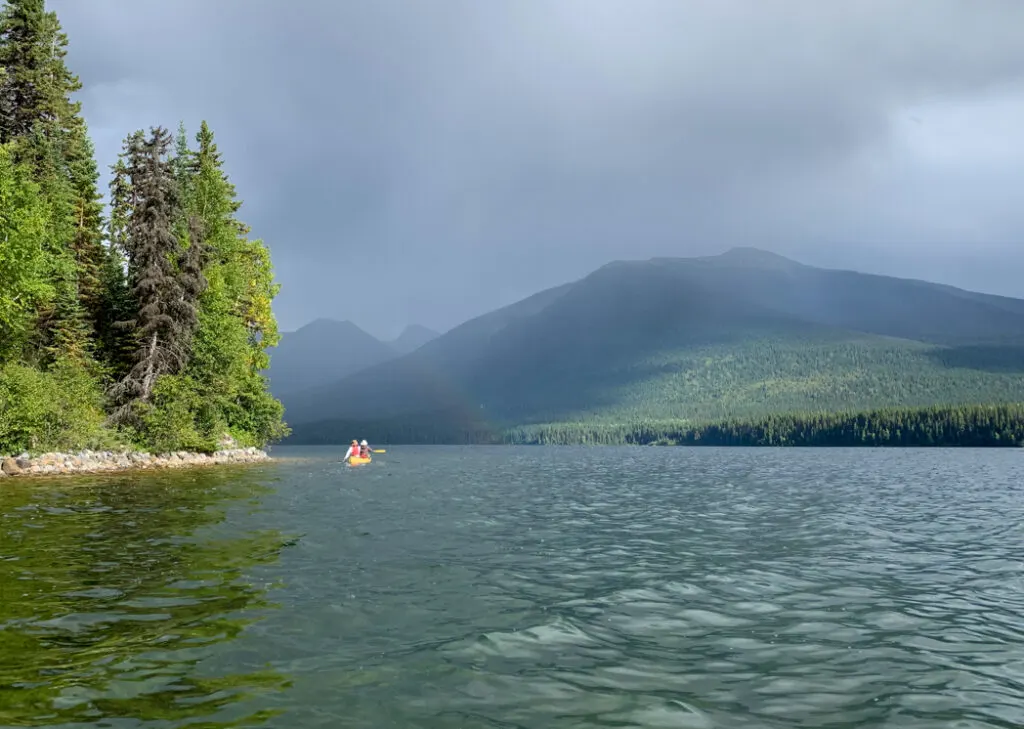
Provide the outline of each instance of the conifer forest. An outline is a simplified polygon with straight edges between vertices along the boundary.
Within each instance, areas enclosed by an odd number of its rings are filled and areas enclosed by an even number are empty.
[[[270,305],[277,291],[268,249],[239,218],[241,203],[227,174],[212,131],[204,121],[192,136],[180,124],[175,133],[160,125],[126,134],[120,156],[112,161],[107,207],[100,190],[100,168],[80,106],[73,98],[82,85],[66,63],[68,39],[43,0],[8,0],[0,12],[0,453],[67,449],[142,448],[158,451],[212,451],[228,438],[243,446],[262,446],[287,435],[282,405],[269,394],[263,372],[279,335]]]

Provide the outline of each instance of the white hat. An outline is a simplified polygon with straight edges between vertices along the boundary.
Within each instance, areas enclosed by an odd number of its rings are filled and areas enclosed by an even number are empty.
[[[369,445],[367,444],[369,443],[365,440],[363,440],[360,445],[365,446]]]

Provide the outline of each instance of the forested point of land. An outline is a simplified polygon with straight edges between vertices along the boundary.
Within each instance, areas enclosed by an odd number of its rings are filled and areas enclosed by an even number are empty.
[[[270,304],[277,293],[268,250],[237,216],[241,205],[206,122],[190,140],[181,124],[176,136],[160,125],[128,134],[113,166],[107,215],[99,189],[99,168],[79,102],[72,99],[82,85],[65,63],[68,42],[55,13],[46,11],[44,0],[9,0],[0,11],[0,454],[51,450],[141,448],[160,452],[178,450],[211,451],[230,439],[243,446],[262,446],[287,435],[281,404],[270,395],[262,373],[268,365],[267,349],[280,339]]]
[[[555,444],[737,446],[856,447],[1007,447],[1024,446],[1024,404],[975,405],[880,409],[864,412],[801,413],[767,415],[749,419],[734,419],[702,424],[662,422],[610,425],[579,423],[553,424],[516,428],[505,432],[503,442],[511,444]]]

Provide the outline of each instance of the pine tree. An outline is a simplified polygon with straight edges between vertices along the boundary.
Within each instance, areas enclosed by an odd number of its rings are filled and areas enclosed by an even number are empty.
[[[53,193],[65,193],[70,189],[60,186],[61,181],[70,182],[67,172],[67,150],[72,127],[77,124],[78,106],[72,102],[71,95],[82,88],[79,79],[70,72],[65,63],[67,40],[54,13],[46,13],[44,0],[9,0],[0,14],[0,65],[5,71],[0,89],[0,143],[13,143],[17,161],[31,164],[36,179],[44,188],[43,192],[54,197],[71,196]]]
[[[126,163],[130,152],[141,145],[144,135],[141,130],[132,134],[124,140],[122,153],[111,167],[112,175],[110,185],[110,215],[108,223],[108,234],[111,246],[127,256],[128,246],[128,227],[136,204],[137,196],[133,188],[129,169]]]
[[[178,373],[188,364],[192,335],[198,321],[198,297],[205,285],[199,270],[201,245],[200,240],[182,241],[174,232],[181,212],[178,186],[168,154],[172,139],[166,129],[157,126],[146,139],[139,132],[125,139],[123,175],[114,181],[114,197],[129,207],[111,216],[124,229],[117,232],[126,254],[129,286],[136,307],[133,318],[121,323],[135,332],[137,344],[131,369],[111,392],[119,404],[115,420],[130,420],[135,404],[149,402],[160,376]]]
[[[104,355],[104,362],[114,380],[120,380],[126,375],[132,363],[134,332],[118,323],[128,321],[133,317],[134,303],[126,277],[127,264],[122,249],[112,245],[105,248],[100,270],[100,289],[102,297],[99,308],[100,316],[97,322],[97,347]]]
[[[105,295],[103,273],[107,252],[103,243],[104,224],[102,202],[98,187],[99,175],[94,149],[84,121],[76,115],[69,140],[68,151],[69,176],[74,197],[73,224],[74,231],[70,246],[75,258],[80,302],[88,316],[90,327],[101,336],[100,327],[105,317],[103,309]]]
[[[10,143],[17,161],[29,164],[49,208],[49,227],[44,237],[53,269],[51,275],[56,292],[52,307],[40,308],[36,336],[37,349],[48,353],[51,361],[58,356],[72,355],[90,359],[90,334],[101,315],[98,309],[101,299],[99,272],[102,256],[102,221],[94,156],[80,108],[70,97],[81,88],[80,80],[66,67],[67,40],[54,13],[46,11],[44,0],[9,0],[0,14],[0,65],[5,69],[0,82],[0,143]]]
[[[144,135],[141,129],[124,140],[123,152],[111,167],[109,219],[106,223],[109,245],[106,249],[101,274],[104,299],[102,306],[102,318],[98,328],[102,348],[107,354],[107,363],[116,382],[122,380],[132,367],[135,350],[135,332],[123,323],[133,319],[136,306],[127,281],[129,246],[128,231],[137,197],[132,187],[129,170],[126,164],[129,150],[142,144]]]
[[[178,182],[181,193],[181,197],[187,208],[187,202],[191,197],[191,182],[194,172],[192,168],[193,156],[189,146],[187,131],[183,121],[180,121],[175,138],[175,150],[173,160],[175,178]]]
[[[53,87],[48,78],[51,55],[40,41],[47,33],[47,20],[44,0],[9,0],[0,14],[0,67],[4,68],[3,84],[0,88],[0,143],[27,139],[33,134],[40,118],[39,110],[47,106],[46,92]]]

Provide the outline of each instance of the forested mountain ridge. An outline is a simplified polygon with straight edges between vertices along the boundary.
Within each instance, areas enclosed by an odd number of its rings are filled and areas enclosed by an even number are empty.
[[[633,422],[653,419],[692,422],[790,412],[832,412],[903,406],[1024,401],[1024,301],[982,294],[927,282],[810,267],[761,250],[735,249],[719,256],[610,263],[584,278],[463,324],[410,355],[360,372],[358,390],[344,381],[293,396],[287,414],[299,441],[349,437],[348,429],[401,429],[410,438],[417,428],[449,432],[478,431],[501,432],[511,427],[546,422]]]
[[[104,218],[99,189],[99,169],[79,103],[72,98],[82,85],[65,63],[68,40],[43,0],[8,0],[0,11],[0,452],[126,448],[211,451],[228,437],[243,445],[263,445],[286,435],[282,405],[269,394],[262,372],[268,364],[266,349],[278,343],[271,303],[277,292],[268,250],[237,217],[241,205],[206,122],[191,141],[181,126],[176,137],[160,125],[128,134],[113,168],[108,219]]]

